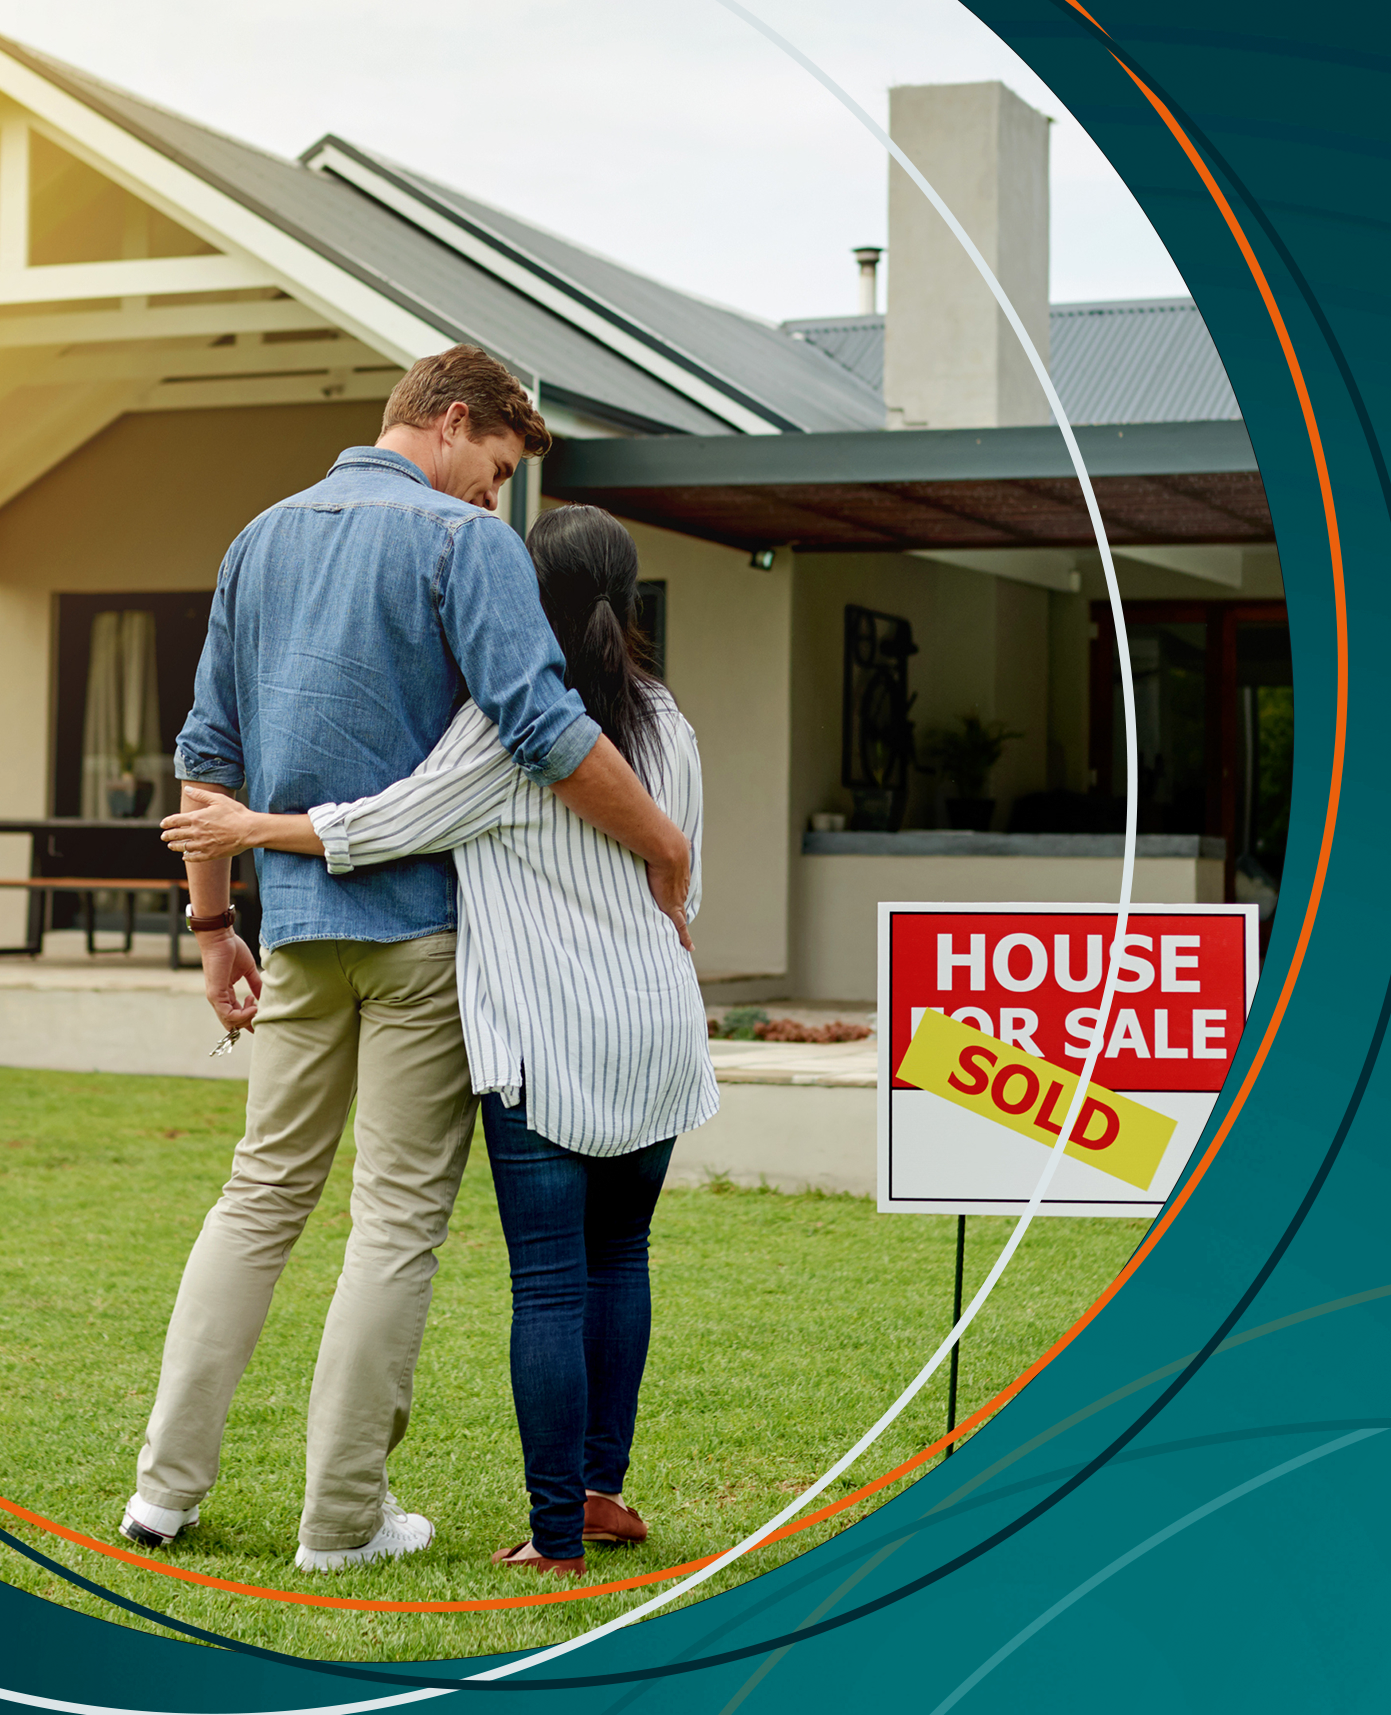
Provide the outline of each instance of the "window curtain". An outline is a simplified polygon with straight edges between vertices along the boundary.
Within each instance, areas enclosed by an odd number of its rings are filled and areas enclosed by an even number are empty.
[[[160,784],[170,761],[161,752],[154,615],[141,610],[96,614],[92,626],[83,741],[81,810],[84,819],[107,819],[111,814],[107,793],[127,773],[155,782],[157,789],[147,815],[156,818],[161,812]]]

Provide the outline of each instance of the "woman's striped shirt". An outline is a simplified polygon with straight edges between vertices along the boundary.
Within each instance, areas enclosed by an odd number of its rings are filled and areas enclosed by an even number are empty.
[[[525,1085],[528,1125],[568,1150],[595,1156],[619,1154],[700,1126],[719,1109],[704,1009],[690,956],[650,894],[643,861],[569,812],[551,791],[527,780],[503,747],[493,723],[469,702],[415,773],[375,796],[309,811],[334,875],[371,863],[453,849],[459,880],[458,981],[463,1026],[474,1089],[516,1104]],[[651,795],[692,842],[692,884],[686,912],[694,918],[700,897],[701,777],[695,735],[664,688],[657,688]]]

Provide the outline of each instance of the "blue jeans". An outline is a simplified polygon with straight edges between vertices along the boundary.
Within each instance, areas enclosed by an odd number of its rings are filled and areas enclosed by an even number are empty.
[[[558,1559],[582,1556],[585,1489],[618,1494],[627,1471],[651,1326],[648,1249],[651,1218],[673,1149],[674,1138],[615,1157],[594,1158],[561,1148],[528,1128],[524,1105],[508,1109],[495,1093],[482,1099],[484,1127],[501,1221],[508,1248],[512,1283],[511,1376],[531,1509],[531,1538],[539,1553]]]

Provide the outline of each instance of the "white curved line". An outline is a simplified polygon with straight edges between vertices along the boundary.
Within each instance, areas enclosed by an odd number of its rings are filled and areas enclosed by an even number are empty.
[[[407,1704],[429,1698],[455,1695],[451,1689],[428,1688],[381,1699],[332,1705],[311,1705],[283,1711],[250,1711],[244,1715],[363,1715],[367,1712]],[[0,1700],[66,1715],[177,1715],[177,1712],[140,1710],[48,1698],[0,1687]],[[313,1662],[305,1662],[306,1666],[313,1667]],[[197,1715],[196,1711],[185,1715]]]
[[[987,1277],[956,1324],[927,1363],[873,1426],[819,1479],[768,1522],[699,1571],[628,1612],[573,1639],[469,1677],[478,1680],[497,1680],[552,1660],[625,1627],[682,1597],[752,1550],[824,1492],[891,1425],[941,1365],[988,1298],[1035,1218],[1060,1162],[1100,1055],[1114,996],[1133,890],[1138,794],[1137,742],[1133,682],[1124,617],[1114,566],[1097,500],[1074,434],[1051,378],[1019,315],[975,244],[930,183],[878,123],[844,90],[800,50],[736,0],[716,0],[791,57],[861,121],[913,180],[964,248],[1014,330],[1051,407],[1081,486],[1102,560],[1117,640],[1125,722],[1127,769],[1125,846],[1117,919],[1095,1037],[1080,1071],[1076,1090],[1033,1195]]]
[[[1277,1466],[1229,1490],[1158,1531],[1092,1575],[1021,1630],[934,1707],[929,1715],[944,1715],[1010,1655],[1070,1607],[1132,1563],[1192,1525],[1250,1493],[1302,1467],[1349,1446],[1385,1432],[1383,1428],[1366,1428],[1323,1444]]]

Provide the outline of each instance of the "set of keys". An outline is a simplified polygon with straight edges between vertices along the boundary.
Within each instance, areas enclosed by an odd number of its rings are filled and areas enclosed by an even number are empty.
[[[240,1029],[229,1029],[221,1039],[210,1052],[208,1057],[219,1057],[230,1053],[235,1046],[241,1034]]]

